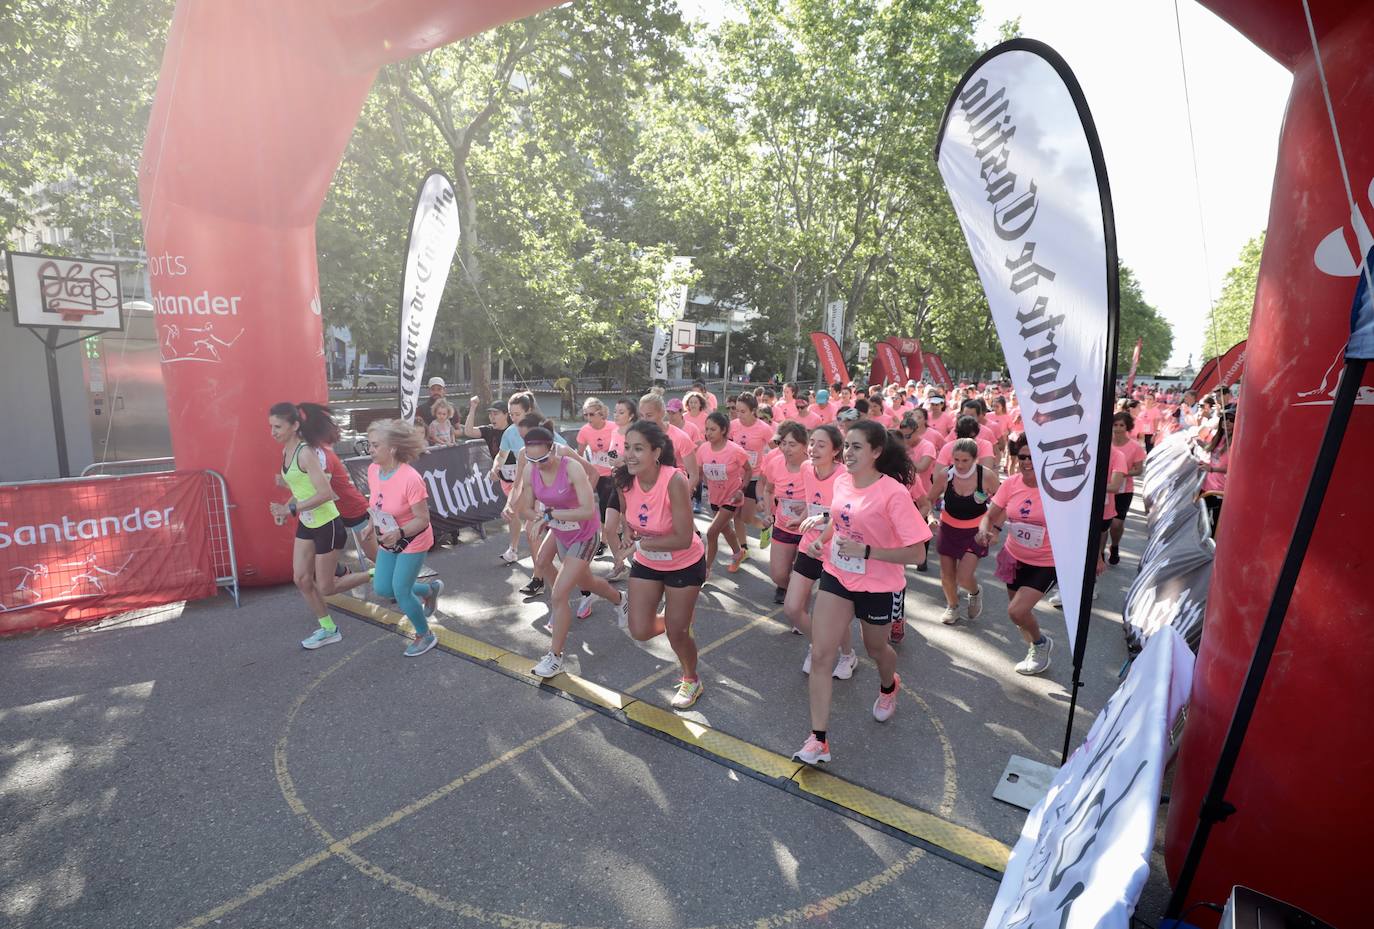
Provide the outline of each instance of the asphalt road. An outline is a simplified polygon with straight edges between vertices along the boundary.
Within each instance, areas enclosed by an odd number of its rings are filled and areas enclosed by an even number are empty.
[[[980,927],[997,889],[987,872],[905,840],[499,670],[443,651],[405,660],[401,637],[337,613],[345,641],[312,653],[297,645],[313,623],[293,587],[248,591],[239,610],[223,597],[137,620],[0,641],[0,924],[28,927],[511,926],[515,927],[864,926]],[[1056,763],[1067,714],[1069,667],[1060,614],[1042,607],[1046,626],[1062,643],[1046,676],[1025,679],[1010,670],[1023,653],[988,561],[983,565],[986,611],[976,622],[942,627],[937,575],[909,572],[907,641],[899,647],[904,690],[895,719],[878,725],[869,712],[878,685],[871,663],[835,689],[830,773],[1010,846],[1025,813],[990,796],[1010,753]],[[802,642],[777,618],[761,552],[737,576],[717,571],[701,599],[696,630],[707,691],[688,719],[789,756],[808,731]],[[460,544],[429,559],[450,586],[439,608],[442,626],[534,659],[547,649],[548,603],[519,598],[529,565],[501,566],[504,537]],[[602,602],[570,637],[570,671],[641,700],[666,706],[677,671],[665,642],[634,643],[616,629],[613,610]],[[1121,565],[1107,574],[1092,623],[1076,730],[1080,739],[1112,690],[1125,653],[1118,616],[1144,525],[1134,513]]]

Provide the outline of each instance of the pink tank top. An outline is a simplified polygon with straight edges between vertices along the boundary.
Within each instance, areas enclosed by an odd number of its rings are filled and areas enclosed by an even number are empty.
[[[672,528],[671,502],[668,488],[673,476],[681,472],[677,468],[661,467],[655,483],[648,491],[643,490],[637,477],[632,479],[630,487],[624,491],[626,505],[625,520],[642,537],[668,535]],[[670,552],[637,550],[634,557],[638,563],[658,571],[674,571],[689,567],[704,557],[704,547],[699,535],[694,531],[689,546],[684,549]]]
[[[568,473],[569,460],[561,455],[553,484],[545,484],[540,467],[531,464],[531,488],[534,498],[551,509],[576,509],[578,505],[576,490]],[[595,510],[588,521],[570,523],[553,520],[549,525],[556,538],[566,545],[594,537],[599,531],[599,517]]]

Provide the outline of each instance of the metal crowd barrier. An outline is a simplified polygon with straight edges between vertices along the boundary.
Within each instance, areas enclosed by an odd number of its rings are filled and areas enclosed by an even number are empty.
[[[209,534],[217,586],[226,590],[233,599],[237,608],[240,604],[240,590],[230,510],[237,505],[230,502],[224,477],[215,470],[201,469],[206,478],[205,485]],[[173,459],[169,457],[93,463],[83,470],[80,478],[124,476],[175,470]]]

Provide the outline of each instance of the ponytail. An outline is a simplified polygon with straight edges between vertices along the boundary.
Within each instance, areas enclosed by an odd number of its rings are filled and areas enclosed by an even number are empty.
[[[916,473],[905,444],[900,432],[887,430],[878,423],[871,420],[859,420],[848,425],[848,432],[858,431],[862,433],[867,444],[872,448],[880,450],[875,465],[877,471],[909,486],[915,483]]]

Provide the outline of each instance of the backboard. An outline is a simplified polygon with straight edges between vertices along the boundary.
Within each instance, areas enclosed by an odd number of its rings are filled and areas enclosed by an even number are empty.
[[[32,328],[56,328],[118,330],[123,328],[122,296],[118,265],[108,262],[9,252],[6,257],[16,325]]]

